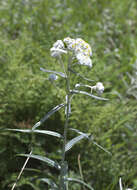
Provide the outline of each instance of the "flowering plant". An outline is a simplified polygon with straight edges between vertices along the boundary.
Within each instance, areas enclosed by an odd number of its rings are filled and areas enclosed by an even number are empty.
[[[103,94],[104,88],[102,82],[97,82],[96,85],[90,86],[92,85],[81,84],[77,83],[74,88],[71,89],[70,82],[71,71],[80,77],[80,74],[73,71],[73,64],[78,64],[86,66],[90,68],[92,67],[92,59],[91,61],[92,51],[90,45],[83,40],[79,38],[74,39],[67,37],[62,40],[58,40],[54,43],[52,48],[50,50],[51,56],[59,60],[63,72],[53,71],[42,68],[39,68],[43,71],[49,74],[48,80],[53,83],[60,77],[64,78],[66,82],[65,88],[66,94],[65,101],[62,103],[56,106],[50,111],[38,122],[33,126],[31,130],[21,129],[23,130],[17,129],[11,129],[14,131],[23,132],[32,134],[32,139],[34,139],[34,134],[43,133],[41,134],[49,135],[60,138],[62,142],[62,152],[60,158],[60,163],[43,156],[33,154],[33,143],[29,154],[21,154],[21,156],[27,157],[26,162],[25,162],[21,171],[17,179],[17,181],[20,177],[29,159],[32,158],[40,160],[47,163],[50,166],[55,168],[60,171],[59,182],[55,183],[51,179],[43,178],[38,180],[45,182],[53,189],[64,190],[68,190],[68,182],[74,182],[79,183],[83,185],[87,188],[93,190],[91,186],[80,179],[68,178],[68,164],[66,161],[66,152],[70,150],[76,143],[85,138],[92,142],[100,148],[107,152],[107,153],[112,154],[106,150],[95,142],[90,134],[81,132],[77,129],[69,128],[69,119],[71,112],[71,102],[74,96],[78,94],[83,94],[92,98],[99,100],[107,100],[107,99],[93,94],[94,90],[99,95]],[[37,128],[44,122],[52,115],[65,106],[65,118],[66,116],[64,127],[64,132],[61,134],[57,132],[46,130],[38,130]],[[72,130],[78,134],[78,136],[70,140],[67,140],[67,136],[68,130]],[[68,56],[69,60],[67,65],[65,66],[62,60],[63,55]],[[92,89],[90,93],[85,91],[79,90],[81,86]],[[17,182],[12,186],[12,190],[16,187]],[[88,78],[82,77],[86,80],[92,82]]]

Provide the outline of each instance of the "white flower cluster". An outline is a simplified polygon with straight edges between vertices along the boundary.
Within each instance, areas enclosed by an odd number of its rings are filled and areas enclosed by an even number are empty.
[[[50,50],[52,58],[53,57],[58,57],[62,54],[65,53],[66,55],[67,51],[63,49],[65,49],[64,42],[63,44],[62,40],[57,40],[53,45],[53,46]]]
[[[86,65],[87,66],[92,67],[92,61],[90,57],[92,56],[92,51],[90,45],[80,38],[73,39],[69,37],[65,38],[64,38],[63,42],[62,40],[58,40],[54,43],[52,48],[50,50],[52,58],[53,57],[57,57],[64,53],[66,54],[69,51],[73,52],[74,55],[78,62],[78,64],[82,65]]]

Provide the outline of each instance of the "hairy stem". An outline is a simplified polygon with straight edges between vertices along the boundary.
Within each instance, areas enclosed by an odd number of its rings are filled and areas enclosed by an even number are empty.
[[[68,126],[70,110],[69,111],[70,105],[70,78],[69,63],[68,66],[66,74],[66,95],[67,93],[66,98],[66,118],[64,128],[63,140],[62,155],[61,168],[60,183],[60,190],[66,190],[67,188],[67,184],[65,180],[65,176],[67,175],[67,163],[65,161],[65,147],[67,140],[67,134]]]

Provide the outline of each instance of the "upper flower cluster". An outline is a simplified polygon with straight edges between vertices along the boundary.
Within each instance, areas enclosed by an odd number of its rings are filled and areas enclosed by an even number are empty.
[[[65,48],[64,44],[62,40],[57,40],[53,45],[53,46],[50,50],[52,58],[53,57],[57,57],[64,53],[68,53],[66,52],[68,51],[64,50]]]
[[[92,56],[92,53],[90,45],[80,38],[72,39],[69,37],[68,37],[63,40],[68,49],[72,51],[76,54],[79,54],[80,53],[84,55],[85,56]]]
[[[58,40],[54,43],[52,48],[50,49],[51,55],[51,56],[56,57],[60,56],[61,54],[66,53],[69,51],[73,52],[74,55],[78,62],[78,64],[90,66],[88,67],[92,67],[92,61],[90,57],[91,55],[92,57],[92,51],[90,45],[80,38],[73,39],[69,37],[65,38],[64,38],[63,42],[62,40]]]

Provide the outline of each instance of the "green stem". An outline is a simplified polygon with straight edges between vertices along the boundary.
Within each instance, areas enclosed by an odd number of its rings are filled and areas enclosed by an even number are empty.
[[[67,133],[68,127],[69,115],[70,99],[70,78],[69,63],[68,66],[66,74],[66,95],[67,93],[66,105],[67,109],[66,110],[66,119],[64,127],[63,141],[62,156],[61,169],[60,184],[60,190],[65,190],[67,189],[67,185],[65,179],[66,174],[67,176],[67,163],[65,161],[65,147],[67,140]]]

